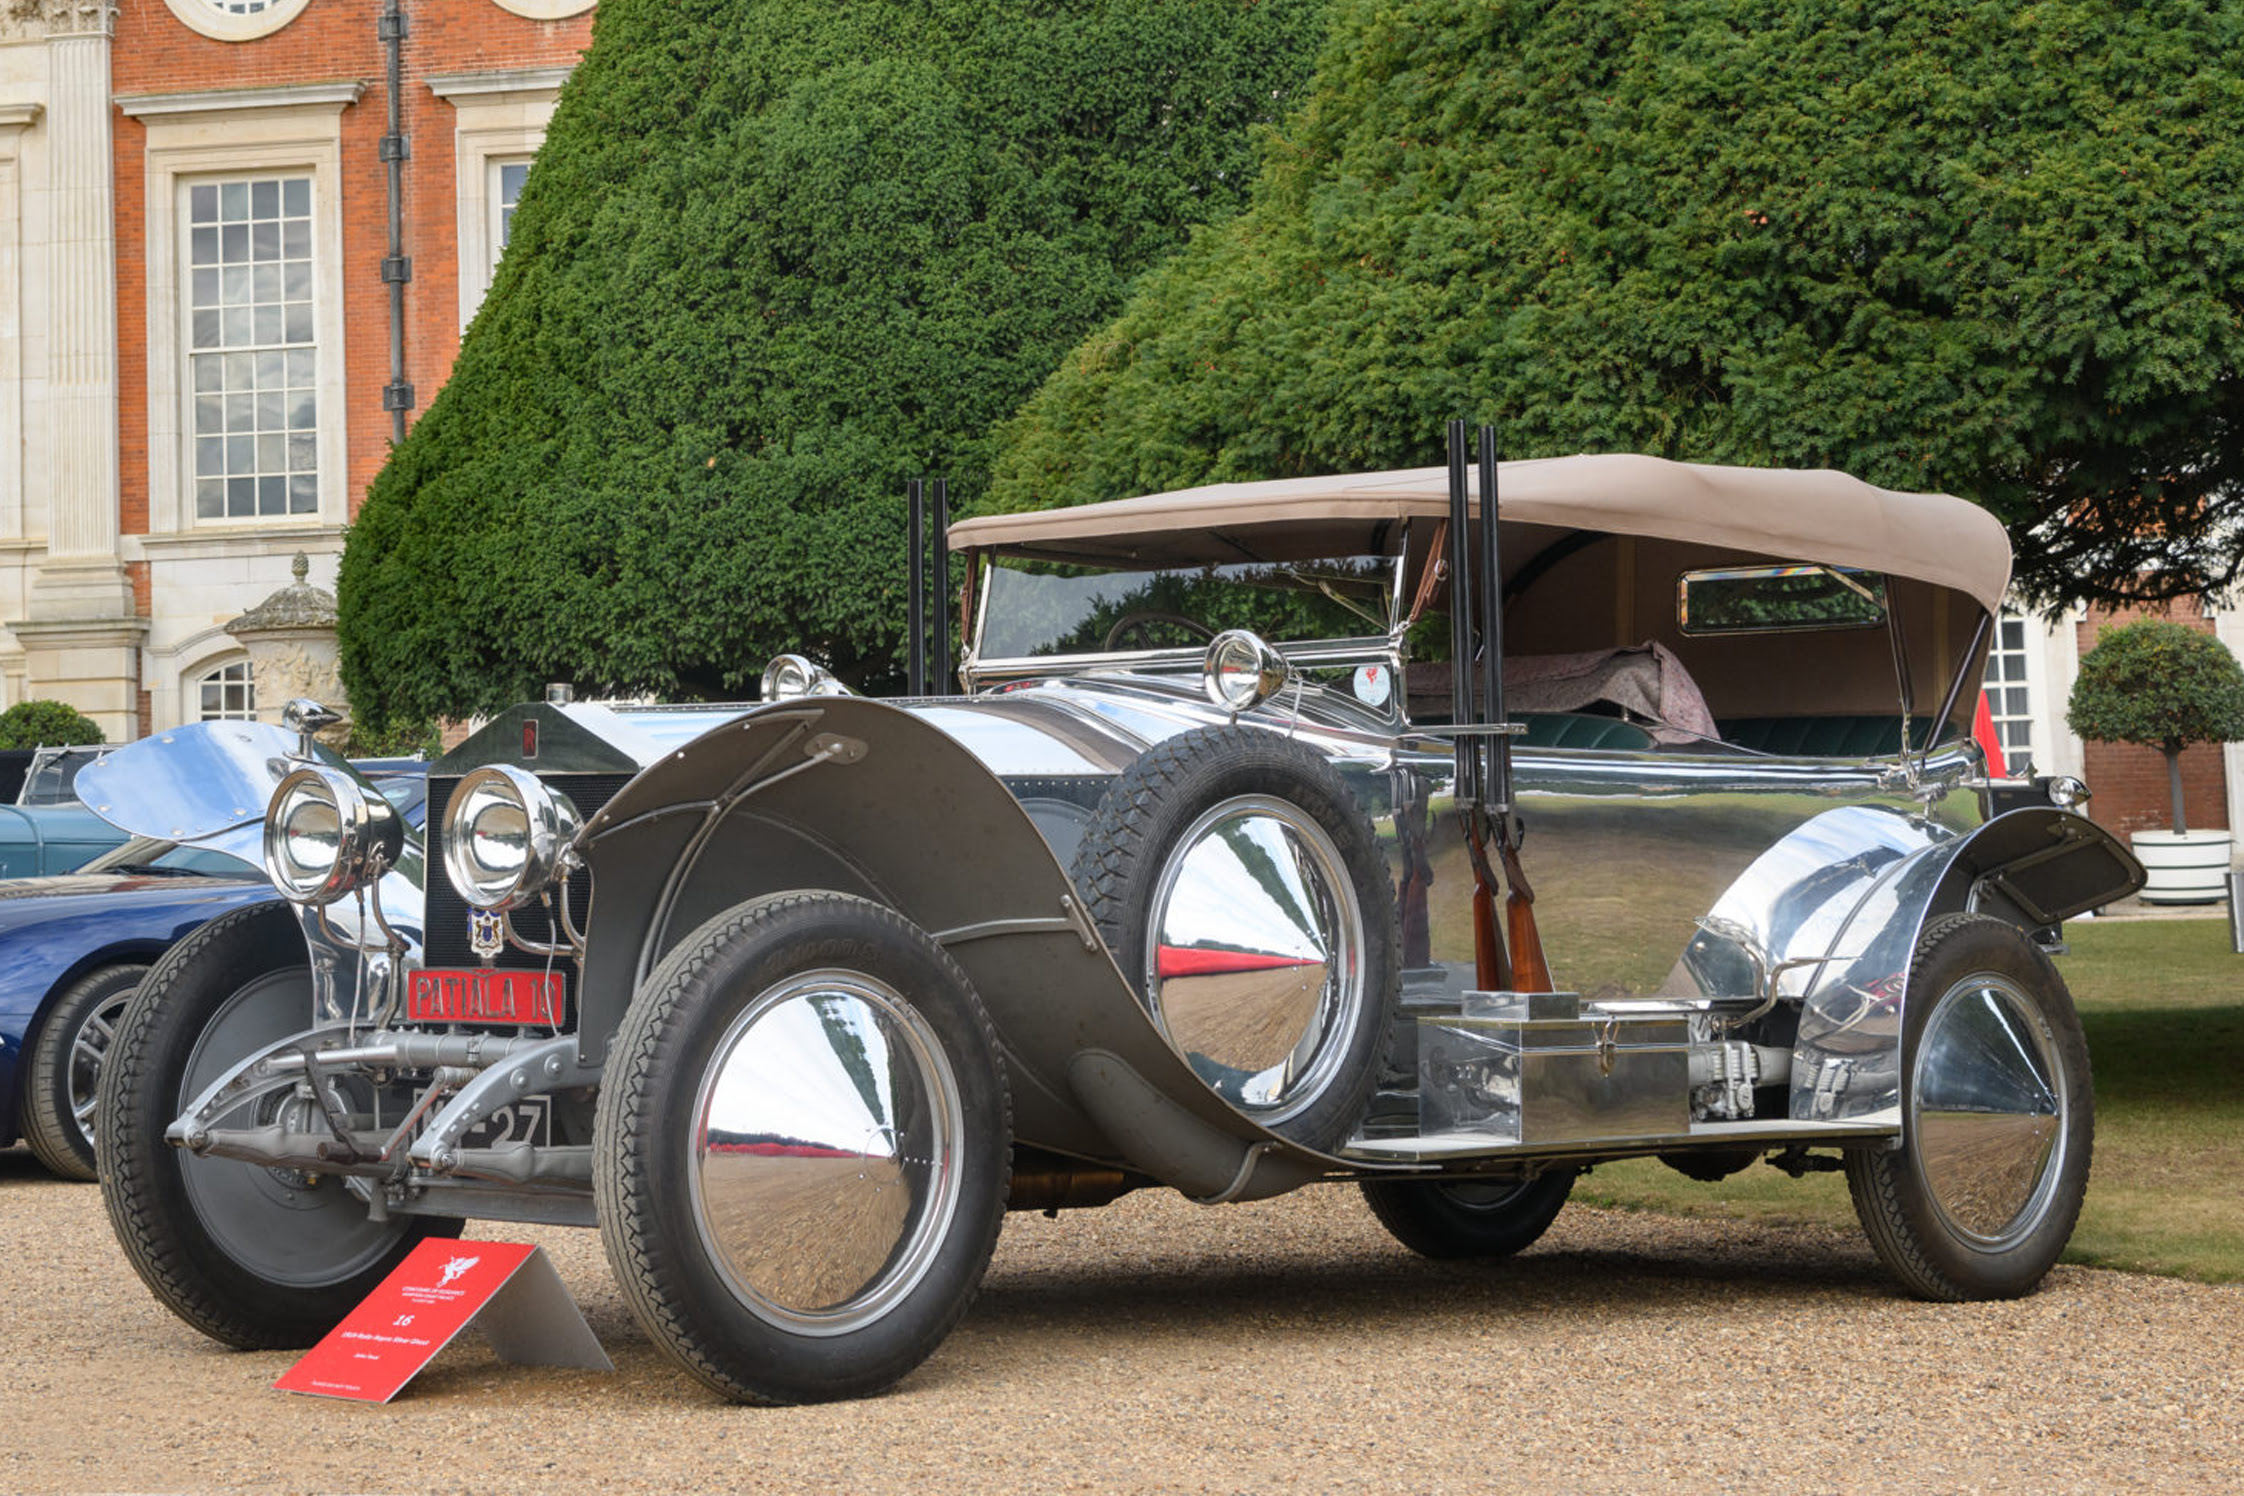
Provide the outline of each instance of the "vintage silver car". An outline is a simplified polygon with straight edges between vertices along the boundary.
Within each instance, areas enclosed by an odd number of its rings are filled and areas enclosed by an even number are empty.
[[[213,920],[162,959],[123,1020],[101,1088],[103,1192],[125,1251],[164,1304],[230,1346],[299,1346],[324,1333],[421,1238],[479,1219],[597,1225],[620,1285],[653,1339],[720,1394],[750,1402],[873,1393],[926,1358],[968,1308],[1009,1209],[1074,1210],[1159,1184],[1211,1206],[1348,1180],[1397,1239],[1430,1256],[1501,1256],[1535,1241],[1586,1167],[1649,1154],[1700,1180],[1755,1166],[1844,1170],[1876,1253],[1909,1292],[1937,1300],[2016,1295],[2037,1285],[2072,1232],[2089,1171],[2093,1106],[2083,1033],[2050,959],[2063,921],[2137,888],[2141,869],[2074,806],[2077,781],[2011,785],[2001,814],[1967,712],[2010,570],[2004,531],[1976,506],[1819,473],[1700,467],[1623,454],[1475,465],[1454,430],[1450,467],[1220,486],[949,526],[963,569],[961,691],[884,702],[852,695],[802,657],[773,661],[761,704],[630,707],[552,699],[507,710],[432,767],[426,848],[308,731],[219,723],[132,746],[88,773],[88,795],[130,830],[256,846],[287,900]]]

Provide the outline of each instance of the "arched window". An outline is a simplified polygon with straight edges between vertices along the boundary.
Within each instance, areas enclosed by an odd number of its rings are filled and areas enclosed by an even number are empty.
[[[214,670],[199,679],[199,720],[254,720],[256,707],[254,686],[248,661],[237,661]]]

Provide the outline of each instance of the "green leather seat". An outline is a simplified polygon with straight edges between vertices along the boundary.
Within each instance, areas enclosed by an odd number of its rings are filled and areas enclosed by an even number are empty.
[[[1517,745],[1540,748],[1646,750],[1654,746],[1650,734],[1642,727],[1616,718],[1582,713],[1548,713],[1520,716],[1527,732],[1514,740]]]
[[[1717,724],[1724,742],[1776,756],[1861,759],[1894,754],[1900,743],[1899,715],[1829,715],[1806,717],[1754,717],[1723,719]],[[1914,718],[1913,725],[1916,746],[1922,747],[1932,724],[1928,718]]]

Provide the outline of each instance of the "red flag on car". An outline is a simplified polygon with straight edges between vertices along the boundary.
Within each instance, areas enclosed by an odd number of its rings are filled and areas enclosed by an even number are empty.
[[[1973,738],[1982,747],[1987,759],[1989,774],[1994,777],[2008,777],[2007,755],[1995,726],[1987,693],[1983,689],[1978,698],[1973,727]]]

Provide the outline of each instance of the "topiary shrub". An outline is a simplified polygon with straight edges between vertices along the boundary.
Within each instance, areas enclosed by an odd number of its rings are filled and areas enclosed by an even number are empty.
[[[0,712],[0,749],[26,749],[44,746],[103,743],[106,739],[101,728],[76,708],[58,700],[36,699],[21,702]]]
[[[2168,766],[2172,830],[2179,835],[2187,830],[2179,757],[2192,744],[2229,742],[2244,738],[2244,671],[2230,651],[2210,635],[2170,621],[2147,619],[2102,632],[2096,645],[2082,658],[2067,709],[2067,722],[2084,739],[2151,746],[2163,752]]]
[[[341,673],[366,729],[492,710],[568,679],[585,695],[717,697],[750,691],[772,653],[800,649],[857,686],[886,684],[904,631],[904,480],[940,472],[963,511],[985,491],[991,435],[1087,330],[1118,310],[1130,279],[1242,204],[1254,169],[1252,129],[1279,117],[1309,73],[1327,0],[858,0],[602,0],[590,49],[568,83],[523,193],[505,256],[445,386],[371,487],[342,555],[337,589]]]
[[[1331,39],[1305,98],[1268,149],[1253,205],[1141,280],[1121,316],[1083,341],[1009,432],[995,472],[993,508],[1029,508],[1218,481],[1439,463],[1445,417],[1496,420],[1510,457],[1620,450],[1711,462],[1843,469],[1890,488],[1947,490],[1986,505],[2010,526],[2021,587],[2032,599],[2166,597],[2223,589],[2244,556],[2231,539],[2244,512],[2244,327],[2234,295],[2244,271],[2244,9],[1946,0],[1878,6],[1824,0],[1336,0]]]

